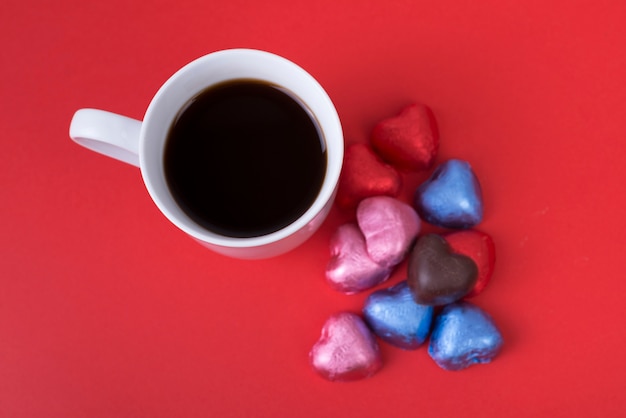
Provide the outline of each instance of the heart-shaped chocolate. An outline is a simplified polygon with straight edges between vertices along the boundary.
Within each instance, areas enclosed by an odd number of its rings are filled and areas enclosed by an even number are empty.
[[[365,198],[380,195],[397,196],[401,188],[401,178],[396,169],[381,160],[367,144],[358,143],[350,146],[345,150],[344,162],[337,193],[336,201],[339,206],[345,209],[354,209],[361,200]]]
[[[392,267],[400,263],[404,258],[406,253],[420,231],[421,223],[418,215],[412,207],[397,199],[385,196],[377,196],[362,200],[357,209],[357,220],[359,227],[365,238],[367,251],[370,257],[376,262],[384,266]]]
[[[473,287],[477,279],[478,273],[477,267],[473,260],[466,256],[452,253],[444,238],[436,234],[427,234],[418,239],[410,255],[408,265],[408,284],[412,291],[415,301],[420,304],[435,306],[449,304],[465,296]]]
[[[473,288],[465,297],[473,297],[481,293],[490,281],[493,271],[495,263],[495,246],[492,238],[486,233],[476,230],[466,230],[464,231],[458,231],[446,234],[443,236],[450,247],[453,253],[460,254],[467,256],[473,260],[477,266],[478,270],[478,278]]]
[[[376,125],[371,134],[371,142],[375,150],[385,160],[393,164],[400,169],[412,171],[424,170],[430,166],[434,160],[438,149],[439,141],[437,128],[434,116],[428,107],[420,104],[413,104],[406,107],[396,116],[383,120]]]
[[[342,312],[333,315],[326,321],[322,329],[320,338],[310,351],[309,356],[310,363],[317,372],[326,379],[333,381],[351,381],[371,376],[382,367],[382,361],[378,345],[375,338],[359,315],[349,312]]]
[[[406,281],[403,281],[394,286],[374,292],[367,298],[363,310],[364,317],[369,326],[379,338],[395,346],[409,350],[416,349],[425,341],[429,334],[433,316],[433,307],[417,304],[414,300]]]
[[[479,223],[483,216],[483,204],[480,184],[469,163],[465,161],[453,159],[446,162],[437,167],[429,179],[419,186],[415,193],[414,204],[422,219],[434,225],[446,228],[469,228]]]
[[[365,290],[377,285],[388,279],[391,273],[391,268],[380,265],[371,259],[366,249],[366,243],[363,235],[356,224],[350,223],[339,227],[330,239],[330,247],[331,257],[326,269],[326,280],[332,288],[338,291],[350,294]]]
[[[444,307],[441,313],[436,317],[431,336],[428,353],[433,360],[442,368],[448,370],[460,370],[475,364],[488,363],[500,352],[503,342],[501,334],[490,316],[478,307],[467,302],[459,302]]]

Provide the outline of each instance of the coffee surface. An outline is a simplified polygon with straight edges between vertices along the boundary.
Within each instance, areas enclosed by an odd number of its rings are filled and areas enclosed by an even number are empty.
[[[164,157],[164,171],[170,191],[183,211],[198,224],[218,234],[233,237],[254,237],[274,232],[288,225],[300,217],[316,198],[323,182],[327,161],[325,144],[317,124],[306,108],[290,93],[274,85],[254,80],[235,80],[210,87],[189,101],[171,126],[166,143]]]

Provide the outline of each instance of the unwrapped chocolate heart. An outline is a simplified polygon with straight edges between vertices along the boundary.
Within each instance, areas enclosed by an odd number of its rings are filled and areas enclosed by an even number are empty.
[[[420,231],[421,223],[418,215],[412,207],[395,198],[383,196],[378,196],[365,199],[360,203],[357,209],[357,219],[358,225],[365,238],[368,255],[377,263],[389,267],[395,266],[403,260],[410,246]]]
[[[476,264],[470,258],[463,255],[451,253],[450,247],[442,237],[436,234],[427,234],[418,239],[410,255],[408,265],[408,284],[413,293],[415,301],[420,304],[435,306],[449,304],[465,296],[473,287],[477,279],[478,271]]]
[[[446,228],[469,228],[481,222],[483,215],[482,191],[478,180],[469,163],[461,160],[454,159],[446,162],[437,167],[429,179],[416,189],[414,204],[422,219],[434,225]]]
[[[371,376],[377,372],[382,366],[382,360],[377,341],[359,315],[349,312],[341,312],[331,316],[323,326],[320,338],[310,351],[309,358],[314,369],[323,377],[332,381],[348,381],[360,379]]]
[[[459,302],[444,307],[441,313],[436,317],[429,345],[429,355],[439,366],[447,370],[460,370],[475,364],[490,362],[500,351],[503,344],[503,340],[501,334],[490,316],[480,308],[468,302]]]
[[[365,238],[356,224],[350,223],[339,227],[331,238],[330,245],[331,258],[326,269],[326,280],[332,288],[338,291],[350,294],[365,290],[377,285],[388,279],[391,273],[391,267],[382,266],[371,259],[366,249]]]
[[[339,206],[345,209],[354,209],[361,200],[368,197],[383,195],[392,196],[397,196],[400,191],[402,182],[399,174],[396,169],[381,160],[367,144],[356,143],[350,146],[345,150],[344,162],[337,193],[336,201]]]
[[[376,335],[383,340],[402,349],[416,349],[425,341],[429,334],[433,316],[433,307],[417,304],[414,300],[406,281],[403,281],[387,289],[382,289],[372,293],[366,300],[363,311],[364,318]]]

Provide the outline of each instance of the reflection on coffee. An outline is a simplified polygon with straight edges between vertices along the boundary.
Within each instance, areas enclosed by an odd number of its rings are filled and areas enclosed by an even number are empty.
[[[172,125],[168,134],[164,154],[164,172],[170,191],[183,211],[196,223],[213,232],[229,237],[253,237],[275,232],[295,221],[308,209],[316,198],[323,182],[327,163],[326,147],[318,124],[301,102],[289,92],[275,85],[260,81],[246,79],[229,81],[208,88],[197,95],[184,106]]]

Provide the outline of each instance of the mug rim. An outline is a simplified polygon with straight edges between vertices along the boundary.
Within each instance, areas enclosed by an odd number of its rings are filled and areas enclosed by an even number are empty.
[[[140,134],[139,159],[142,177],[150,195],[161,212],[177,227],[194,238],[206,243],[224,247],[241,248],[258,247],[278,242],[307,227],[323,211],[335,195],[343,160],[344,143],[342,127],[336,108],[327,93],[315,78],[304,69],[288,59],[273,53],[256,49],[236,48],[213,52],[200,57],[183,66],[171,76],[159,89],[151,101],[146,111]],[[194,71],[213,66],[218,67],[221,61],[231,59],[246,63],[248,68],[255,63],[263,62],[267,65],[275,65],[307,84],[306,88],[319,100],[324,112],[324,121],[320,120],[320,110],[311,109],[309,101],[294,92],[317,120],[327,151],[327,164],[323,182],[316,198],[304,213],[294,221],[281,229],[264,235],[243,238],[226,236],[209,230],[193,221],[180,207],[164,182],[162,155],[167,133],[158,128],[159,138],[155,139],[149,136],[155,119],[163,107],[170,107],[169,115],[171,119],[177,115],[182,105],[172,110],[167,99],[173,88],[179,88]],[[207,82],[203,88],[228,80],[243,79],[222,74],[223,80]],[[156,139],[160,144],[157,150],[150,149]],[[279,80],[265,80],[286,88]],[[154,155],[160,156],[157,169]],[[195,95],[191,93],[187,95],[186,102]],[[194,89],[195,93],[202,89]]]

